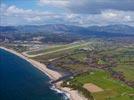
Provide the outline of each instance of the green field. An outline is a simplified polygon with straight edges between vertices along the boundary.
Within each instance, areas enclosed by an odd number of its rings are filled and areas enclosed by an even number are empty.
[[[134,80],[134,65],[121,64],[116,67],[112,69],[116,70],[114,71],[119,71],[123,72],[124,75],[127,80]]]
[[[41,53],[55,50],[60,49],[68,46],[66,45],[58,45],[56,46],[49,46],[48,48],[44,48],[40,50],[29,52],[28,53],[29,55],[33,55]]]
[[[122,48],[118,48],[111,50],[104,51],[99,53],[102,55],[110,55],[114,56],[115,59],[117,63],[117,66],[113,68],[114,71],[118,71],[123,72],[123,74],[127,80],[133,80],[134,82],[134,47],[120,47]]]
[[[103,92],[93,93],[92,95],[94,96],[95,100],[130,100],[134,99],[134,97],[129,96],[129,95],[134,93],[134,88],[131,88],[121,82],[117,80],[112,79],[108,73],[101,70],[95,70],[89,73],[86,73],[78,76],[71,80],[70,81],[71,84],[74,84],[80,86],[80,85],[84,85],[86,83],[93,83],[98,86],[102,88],[103,89],[105,90]]]
[[[69,80],[71,84],[72,84],[78,87],[81,86],[81,87],[86,83],[92,83],[98,86],[104,90],[104,91],[96,93],[92,93],[92,94],[95,99],[96,100],[133,100],[134,98],[134,97],[130,95],[134,95],[134,88],[128,86],[124,83],[120,81],[117,79],[113,79],[109,72],[99,69],[95,69],[93,68],[88,64],[90,61],[87,63],[88,58],[90,58],[92,62],[92,60],[91,57],[95,62],[96,64],[96,66],[105,65],[109,65],[111,64],[110,61],[115,61],[115,66],[110,66],[112,70],[117,72],[121,71],[125,77],[126,80],[134,81],[134,48],[132,47],[116,47],[113,45],[114,46],[109,49],[109,47],[106,48],[102,46],[99,46],[99,50],[94,47],[94,49],[87,51],[80,48],[89,48],[94,46],[92,46],[93,42],[91,45],[86,42],[81,42],[83,43],[80,43],[64,45],[59,46],[46,49],[43,50],[45,51],[38,51],[39,53],[43,53],[45,54],[32,58],[43,63],[47,64],[51,63],[52,64],[56,67],[59,67],[71,72],[75,73],[82,73],[84,74],[82,74],[77,76],[73,79]],[[52,59],[57,59],[53,61],[49,61]],[[86,72],[88,73],[84,73],[82,72]],[[97,59],[98,60],[94,60],[95,59]],[[112,59],[109,58],[111,57]]]
[[[119,52],[121,53],[117,55],[118,65],[114,68],[112,68],[116,71],[120,71],[123,72],[124,75],[127,80],[133,80],[134,82],[134,48],[127,48],[123,49]]]
[[[74,48],[77,48],[83,46],[90,43],[85,42],[77,42],[75,43],[68,44],[64,45],[52,46],[50,46],[50,47],[39,50],[35,51],[29,52],[26,54],[33,55],[45,53],[43,54],[52,53],[54,52],[54,53],[59,51],[66,50]]]
[[[71,53],[69,52],[75,51],[73,50],[77,48],[72,48],[74,49],[64,50],[59,52],[53,53],[49,54],[51,53],[43,55],[32,58],[41,62],[46,62],[51,59],[57,58],[65,55],[66,54]]]
[[[34,53],[31,52],[28,53],[32,53],[29,55],[35,54],[35,53],[36,52],[36,54],[40,54],[42,54],[33,58],[37,59],[35,58],[39,59],[42,58],[46,60],[56,58],[66,54],[72,53],[71,52],[84,47],[89,46],[90,46],[91,43],[89,42],[80,42],[76,43],[65,45],[54,47],[46,49],[43,49],[45,50],[41,52],[39,51],[32,52]]]

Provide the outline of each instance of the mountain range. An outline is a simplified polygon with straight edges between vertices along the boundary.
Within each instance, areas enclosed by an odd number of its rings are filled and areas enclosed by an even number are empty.
[[[0,32],[5,32],[9,33],[16,32],[26,33],[30,32],[28,33],[34,32],[32,33],[41,32],[76,32],[80,33],[87,32],[102,32],[113,33],[128,34],[134,34],[134,27],[126,25],[115,25],[101,26],[97,26],[83,27],[70,25],[58,24],[50,24],[48,25],[33,25],[17,26],[0,26]]]
[[[83,27],[70,25],[56,24],[51,24],[47,25],[34,25],[16,26],[0,26],[0,39],[9,38],[7,39],[15,40],[24,39],[29,39],[34,37],[41,36],[45,37],[45,41],[53,40],[60,41],[60,40],[70,42],[75,41],[73,40],[85,39],[93,37],[100,37],[98,38],[105,37],[122,37],[127,36],[134,37],[134,27],[126,25],[117,25],[99,26],[95,26]]]

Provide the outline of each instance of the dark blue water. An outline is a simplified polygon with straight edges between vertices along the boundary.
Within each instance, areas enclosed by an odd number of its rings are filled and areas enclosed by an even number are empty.
[[[51,85],[49,83],[50,79],[44,74],[40,71],[35,68],[29,63],[23,59],[15,55],[1,49],[0,50],[0,100],[65,100],[64,95],[60,93],[58,93],[55,91],[50,89]]]

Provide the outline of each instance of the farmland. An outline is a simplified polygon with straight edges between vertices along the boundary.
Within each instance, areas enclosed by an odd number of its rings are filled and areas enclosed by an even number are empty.
[[[97,100],[131,100],[134,98],[133,96],[134,90],[133,86],[134,76],[133,72],[134,70],[134,66],[133,60],[134,62],[134,56],[133,54],[134,48],[130,46],[125,47],[119,44],[115,45],[114,46],[111,42],[109,47],[107,43],[92,42],[92,44],[73,49],[67,50],[60,52],[49,54],[33,58],[43,63],[46,63],[51,64],[58,68],[61,68],[73,73],[80,73],[80,74],[73,78],[66,81],[64,82],[68,82],[71,84],[79,90],[79,89],[83,88],[83,85],[87,83],[92,83],[98,86],[104,90],[104,91],[99,92],[90,94]],[[55,59],[53,61],[49,61],[50,59]],[[67,86],[69,85],[65,84],[63,85]],[[105,44],[106,45],[108,46],[106,48]],[[58,58],[56,59],[53,58]],[[73,86],[68,86],[71,87]]]
[[[81,86],[81,88],[84,84],[88,83],[92,83],[98,86],[104,90],[104,91],[99,92],[95,93],[92,93],[92,94],[95,99],[96,100],[132,100],[134,97],[129,96],[129,95],[134,93],[134,88],[129,87],[123,83],[110,77],[109,73],[106,72],[101,70],[95,69],[92,70],[92,71],[82,74],[78,76],[71,80],[68,80],[68,82],[72,85]]]
[[[91,40],[87,41],[80,41],[68,44],[55,44],[47,46],[41,46],[43,47],[36,50],[31,51],[26,51],[27,56],[31,58],[32,59],[36,60],[49,66],[50,65],[54,66],[54,69],[58,70],[63,71],[62,73],[67,72],[72,73],[75,75],[73,78],[65,80],[64,81],[62,86],[64,86],[79,90],[79,92],[85,95],[86,97],[93,98],[96,100],[132,100],[134,97],[133,95],[134,93],[134,48],[133,44],[126,43],[125,45],[119,42],[119,43],[112,42],[100,40],[99,41],[95,40]],[[103,90],[103,91],[93,93],[89,92],[83,88],[84,85],[89,83],[95,85]],[[60,69],[64,69],[65,70],[60,70]],[[67,84],[69,81],[69,85]]]

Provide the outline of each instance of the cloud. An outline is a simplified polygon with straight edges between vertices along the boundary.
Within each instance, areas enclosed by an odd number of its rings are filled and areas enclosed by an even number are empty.
[[[129,11],[113,10],[109,10],[109,9],[101,11],[100,13],[95,14],[87,13],[83,13],[85,14],[79,13],[67,12],[61,13],[51,12],[41,11],[29,9],[20,8],[14,5],[6,6],[8,5],[2,4],[0,8],[0,20],[1,20],[0,24],[3,25],[16,25],[33,24],[65,24],[78,25],[82,26],[99,25],[117,24],[122,24],[133,25],[134,27],[134,11]]]
[[[69,4],[69,0],[39,0],[39,5],[43,6],[46,5],[58,7],[65,7]]]
[[[41,17],[37,16],[35,17],[31,17],[25,18],[26,20],[30,22],[35,21],[40,21],[41,19]]]
[[[125,11],[110,10],[106,10],[104,11],[103,11],[99,14],[69,14],[66,18],[67,22],[68,20],[70,24],[71,23],[77,25],[85,26],[96,25],[102,25],[117,24],[121,24],[134,25],[134,12],[130,11],[125,12]]]
[[[9,15],[15,15],[22,14],[20,15],[25,14],[32,14],[34,12],[31,10],[25,10],[21,8],[18,8],[14,5],[7,7],[6,11],[3,13],[8,16]]]
[[[35,23],[40,24],[43,20],[43,22],[47,21],[48,22],[47,20],[49,19],[50,20],[58,18],[58,15],[50,12],[39,11],[35,10],[27,9],[19,8],[14,5],[8,6],[4,4],[2,4],[2,6],[0,8],[0,16],[1,24],[5,24],[4,23],[9,25],[20,24],[37,24]]]
[[[77,0],[77,3],[76,0],[39,0],[40,4],[44,5],[44,6],[48,5],[52,7],[60,7],[66,11],[66,14],[62,15],[64,14],[59,15],[61,19],[59,19],[65,22],[63,23],[71,24],[87,26],[90,25],[98,25],[115,24],[131,24],[132,26],[134,19],[134,5],[133,7],[134,1],[130,0]],[[59,20],[58,18],[55,20]]]
[[[105,10],[113,10],[128,11],[134,11],[134,0],[39,0],[39,4],[43,6],[58,7],[63,8],[61,9],[66,9],[66,10],[71,12],[74,13],[91,14],[96,14],[100,13]]]
[[[74,13],[83,13],[90,14],[88,13],[92,14],[96,14],[100,13],[105,10],[114,10],[129,11],[134,11],[134,5],[133,7],[134,3],[134,0],[77,0],[77,2],[76,4],[76,0],[70,0],[70,2],[68,6],[68,9]]]
[[[120,21],[127,21],[125,22],[130,21],[134,20],[134,12],[130,11],[124,12],[126,11],[122,11],[110,10],[106,10],[108,11],[103,11],[101,15],[102,15],[102,17],[106,20],[112,20],[117,22]]]

